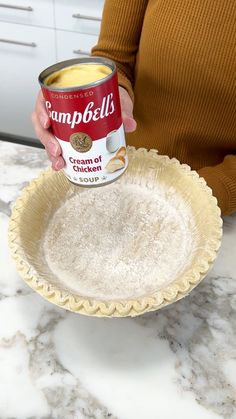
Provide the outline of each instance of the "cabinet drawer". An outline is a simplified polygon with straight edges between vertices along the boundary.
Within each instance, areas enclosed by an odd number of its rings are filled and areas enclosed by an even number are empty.
[[[82,33],[97,35],[99,34],[104,0],[71,0],[68,2],[65,0],[55,0],[55,24],[57,29],[61,29],[71,31],[76,31]]]
[[[38,77],[39,73],[46,67],[56,62],[55,49],[55,33],[53,29],[45,29],[23,25],[7,23],[0,24],[0,40],[4,39],[9,42],[0,42],[0,59],[1,101],[2,105],[0,115],[0,131],[11,134],[29,137],[35,137],[31,122],[31,113],[34,107],[36,96],[39,90]]]
[[[98,37],[94,35],[88,35],[77,33],[71,33],[66,31],[56,30],[57,54],[57,61],[62,61],[68,59],[90,55],[91,48],[97,43]]]
[[[53,0],[0,0],[0,21],[16,23],[27,25],[33,25],[45,27],[54,27]]]

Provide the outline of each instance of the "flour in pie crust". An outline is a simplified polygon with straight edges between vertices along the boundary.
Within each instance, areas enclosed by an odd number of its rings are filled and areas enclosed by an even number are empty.
[[[106,300],[112,299],[135,298],[155,291],[170,283],[190,265],[194,246],[192,232],[194,223],[189,205],[171,188],[166,191],[162,188],[151,189],[135,184],[114,183],[102,188],[84,189],[76,194],[61,205],[50,221],[44,239],[44,252],[47,263],[61,287],[75,293],[83,296]]]

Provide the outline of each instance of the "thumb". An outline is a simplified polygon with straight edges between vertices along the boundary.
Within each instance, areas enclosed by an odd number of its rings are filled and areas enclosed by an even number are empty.
[[[126,132],[134,132],[136,130],[137,124],[133,117],[133,115],[128,115],[123,112],[122,113],[122,117],[124,125],[125,131]]]
[[[133,117],[133,104],[131,99],[128,93],[123,87],[119,87],[120,100],[121,106],[122,117],[124,125],[125,131],[128,132],[132,132],[136,130],[137,124]]]

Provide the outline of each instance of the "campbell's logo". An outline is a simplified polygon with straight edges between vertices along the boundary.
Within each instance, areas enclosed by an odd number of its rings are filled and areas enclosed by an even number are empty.
[[[77,125],[81,123],[88,123],[91,121],[97,121],[101,119],[105,118],[114,113],[115,109],[113,98],[113,93],[111,93],[102,99],[102,103],[99,107],[95,107],[95,103],[93,101],[89,102],[83,112],[74,111],[73,113],[66,112],[59,112],[52,109],[52,105],[50,101],[46,101],[46,106],[48,114],[51,120],[55,121],[62,124],[66,124],[70,125],[71,129],[72,129]]]

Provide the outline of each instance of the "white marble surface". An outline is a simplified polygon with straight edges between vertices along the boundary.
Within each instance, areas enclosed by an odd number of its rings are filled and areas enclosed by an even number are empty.
[[[211,273],[188,297],[158,312],[133,319],[98,319],[85,317],[67,312],[48,303],[35,293],[21,280],[9,255],[7,243],[7,226],[11,208],[21,189],[48,164],[43,150],[8,143],[0,142],[0,230],[1,234],[0,249],[0,419],[50,419],[54,418],[65,419],[173,419],[203,419],[236,418],[236,215],[225,218],[223,243],[220,254]]]

